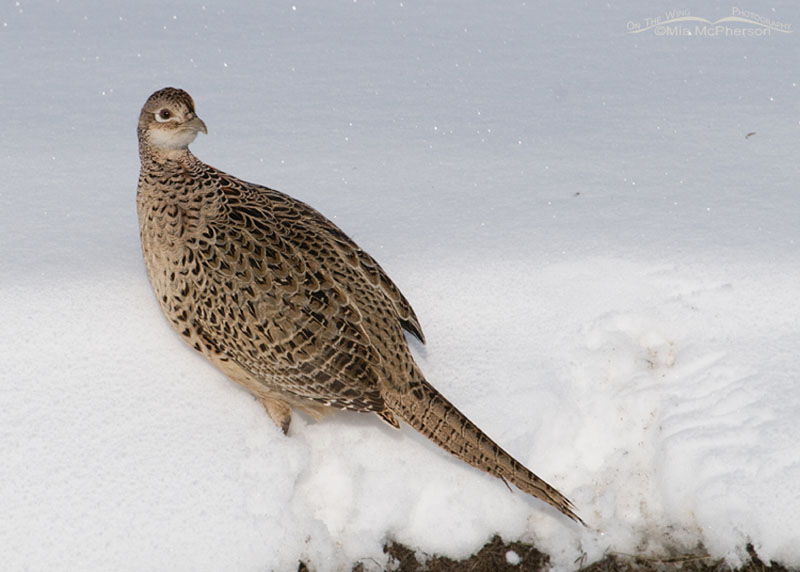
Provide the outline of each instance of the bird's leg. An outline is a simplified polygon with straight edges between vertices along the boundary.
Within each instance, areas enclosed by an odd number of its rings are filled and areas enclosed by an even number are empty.
[[[285,434],[287,434],[291,421],[291,406],[285,401],[278,399],[262,397],[260,400],[267,412],[275,423],[282,431]]]

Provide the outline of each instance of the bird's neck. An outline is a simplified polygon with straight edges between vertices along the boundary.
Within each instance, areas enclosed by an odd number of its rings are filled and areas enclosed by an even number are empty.
[[[165,149],[155,149],[148,145],[144,145],[140,144],[140,157],[142,168],[146,170],[169,171],[177,170],[180,171],[190,169],[201,162],[191,152],[188,148],[164,150]]]
[[[187,146],[181,148],[171,149],[155,146],[149,140],[140,126],[138,132],[139,150],[140,158],[143,170],[156,170],[160,171],[169,170],[185,170],[201,162],[191,152]]]

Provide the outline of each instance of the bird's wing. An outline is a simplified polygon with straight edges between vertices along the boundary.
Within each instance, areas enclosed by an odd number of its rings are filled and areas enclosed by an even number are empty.
[[[285,215],[281,219],[290,235],[297,238],[296,243],[303,252],[316,257],[317,251],[309,252],[307,248],[318,248],[325,246],[332,250],[330,259],[326,261],[335,265],[345,272],[342,284],[352,290],[351,294],[359,296],[359,287],[366,287],[364,280],[380,291],[391,304],[393,312],[403,328],[424,343],[424,335],[418,319],[412,307],[400,290],[374,258],[360,247],[336,225],[308,204],[271,189],[262,189],[273,203],[281,204]]]
[[[214,278],[203,290],[206,300],[198,305],[196,319],[204,337],[219,351],[266,384],[278,384],[283,391],[338,407],[371,411],[383,411],[382,385],[402,387],[405,382],[404,372],[414,367],[402,336],[404,322],[418,329],[418,323],[413,313],[398,316],[397,305],[410,307],[391,281],[380,280],[384,273],[370,257],[348,251],[348,245],[356,246],[338,228],[305,204],[277,192],[247,184],[229,177],[219,181],[226,198],[222,216],[208,222],[206,241],[197,248],[198,260]],[[389,285],[401,298],[392,299],[387,293]],[[247,324],[238,331],[232,331],[230,324]],[[390,355],[397,363],[388,364],[383,356]]]
[[[374,258],[370,254],[363,250],[331,221],[319,214],[320,220],[320,225],[331,238],[339,253],[353,268],[357,268],[374,287],[378,287],[392,304],[394,312],[402,327],[417,338],[420,342],[425,343],[424,335],[418,319],[412,307],[400,290]],[[301,203],[302,207],[318,213],[305,203]]]

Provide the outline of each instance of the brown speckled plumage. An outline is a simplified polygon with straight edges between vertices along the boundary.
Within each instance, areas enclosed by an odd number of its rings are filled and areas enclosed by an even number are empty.
[[[150,279],[162,309],[176,331],[227,375],[253,392],[285,433],[289,428],[292,406],[318,416],[326,406],[376,413],[386,422],[399,429],[398,416],[447,451],[474,466],[511,483],[580,522],[567,499],[500,448],[430,385],[412,358],[404,337],[404,329],[424,342],[421,326],[409,303],[379,265],[336,226],[311,207],[280,192],[240,180],[201,162],[187,148],[198,132],[206,132],[206,125],[195,115],[194,102],[187,92],[169,87],[152,94],[142,109],[138,126],[141,167],[137,199],[143,254]]]

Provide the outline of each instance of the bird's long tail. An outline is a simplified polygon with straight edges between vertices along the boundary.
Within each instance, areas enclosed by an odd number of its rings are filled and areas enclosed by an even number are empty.
[[[528,469],[500,447],[425,380],[412,383],[407,393],[386,392],[384,400],[389,409],[398,415],[410,425],[442,448],[474,467],[513,484],[521,490],[553,506],[575,521],[585,524],[574,511],[572,503],[562,494]]]

